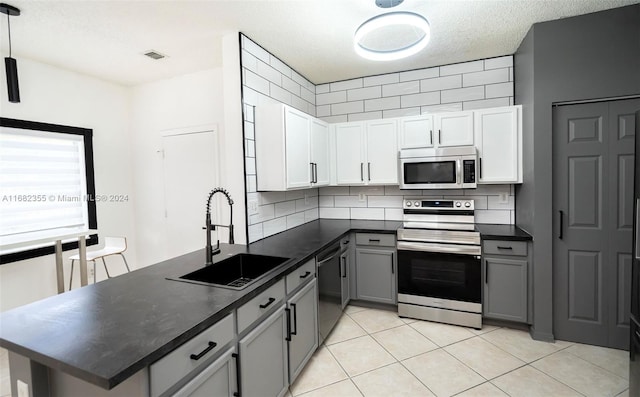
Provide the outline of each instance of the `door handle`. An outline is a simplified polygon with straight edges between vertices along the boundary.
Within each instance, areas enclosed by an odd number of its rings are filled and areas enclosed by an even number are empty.
[[[363,164],[361,161],[361,181],[365,181],[364,180],[363,172],[364,172]]]
[[[439,128],[438,133],[438,144],[442,143],[441,142],[441,131]]]
[[[342,262],[341,276],[342,278],[346,278],[346,258],[344,257],[342,257]]]
[[[214,341],[209,341],[207,347],[199,353],[197,354],[192,354],[190,355],[190,359],[197,361],[210,351],[217,346],[217,343],[213,342]]]
[[[461,183],[461,177],[460,179],[461,171],[461,162],[460,160],[456,160],[456,182],[459,186]]]
[[[314,170],[313,163],[309,163],[310,165],[311,176],[310,183],[314,183]]]
[[[315,183],[318,183],[318,167],[317,163],[314,163],[314,167],[315,173],[314,171],[315,177]]]
[[[395,273],[394,266],[394,255],[392,252],[391,257],[391,271],[393,275]]]
[[[433,130],[430,130],[430,143],[432,146],[434,142],[433,141]]]
[[[488,282],[488,262],[489,261],[485,260],[485,284],[489,283]]]
[[[563,238],[563,211],[561,210],[559,210],[559,236],[558,238],[562,240]]]
[[[290,335],[297,335],[297,307],[295,303],[290,303],[290,305],[293,309],[293,317],[294,331],[293,329],[290,333]]]
[[[291,335],[292,335],[291,328],[291,311],[289,308],[285,308],[286,320],[286,335],[285,340],[290,342],[292,340]]]
[[[268,300],[268,302],[264,304],[260,304],[259,307],[263,309],[266,308],[273,303],[276,299],[271,297]]]
[[[300,278],[303,279],[307,277],[312,273],[308,271],[307,271],[302,275],[300,275]]]
[[[479,158],[479,178],[482,179],[482,158]]]
[[[372,180],[371,179],[371,166],[370,168],[371,163],[369,161],[368,163],[368,181]]]
[[[237,385],[236,383],[237,392],[234,392],[233,395],[235,397],[240,397],[241,395],[240,371],[240,357],[238,353],[232,353],[232,357],[235,358],[236,366],[236,379]]]

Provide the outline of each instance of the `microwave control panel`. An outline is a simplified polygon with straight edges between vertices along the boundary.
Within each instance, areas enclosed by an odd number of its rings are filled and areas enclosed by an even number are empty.
[[[476,183],[476,179],[475,160],[463,160],[463,183],[467,184],[468,183]]]

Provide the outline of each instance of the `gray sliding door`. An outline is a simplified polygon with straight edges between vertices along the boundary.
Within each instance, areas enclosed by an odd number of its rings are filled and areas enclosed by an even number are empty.
[[[560,106],[554,109],[553,136],[553,170],[554,248],[553,255],[554,331],[556,338],[628,350],[629,336],[631,244],[633,205],[635,111],[640,109],[640,100],[618,101]]]

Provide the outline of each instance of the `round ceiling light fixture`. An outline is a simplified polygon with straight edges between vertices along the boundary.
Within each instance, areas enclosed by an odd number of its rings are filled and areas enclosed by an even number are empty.
[[[428,21],[420,15],[409,12],[392,12],[376,16],[364,22],[356,31],[354,37],[354,50],[361,56],[367,59],[379,61],[385,61],[401,59],[415,54],[425,48],[430,38],[430,27]]]

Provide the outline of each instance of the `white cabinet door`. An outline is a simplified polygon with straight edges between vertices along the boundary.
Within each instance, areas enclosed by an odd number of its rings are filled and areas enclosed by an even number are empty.
[[[479,176],[478,183],[521,183],[521,163],[519,158],[520,138],[519,106],[497,108],[478,110],[474,112],[475,126],[475,140],[479,158],[478,171]]]
[[[432,147],[434,144],[433,119],[433,115],[421,115],[423,116],[409,117],[399,119],[399,141],[400,149],[427,147]]]
[[[321,120],[311,119],[311,161],[314,165],[314,169],[315,173],[314,177],[314,186],[328,186],[330,182],[330,171],[329,148],[329,125]]]
[[[343,123],[335,125],[336,145],[336,177],[338,185],[362,185],[365,183],[364,168],[365,163],[362,149],[363,143],[363,139],[364,123],[359,122],[357,123]]]
[[[288,189],[302,188],[311,186],[311,178],[310,137],[310,116],[291,108],[286,107],[285,110],[285,127],[286,139],[285,143],[287,184]]]
[[[465,111],[463,112],[454,112],[435,114],[435,130],[434,132],[435,146],[442,147],[474,145],[473,124],[473,111]]]
[[[367,148],[366,181],[367,184],[398,184],[398,174],[397,170],[398,164],[397,137],[397,120],[377,120],[366,122],[366,150]]]

